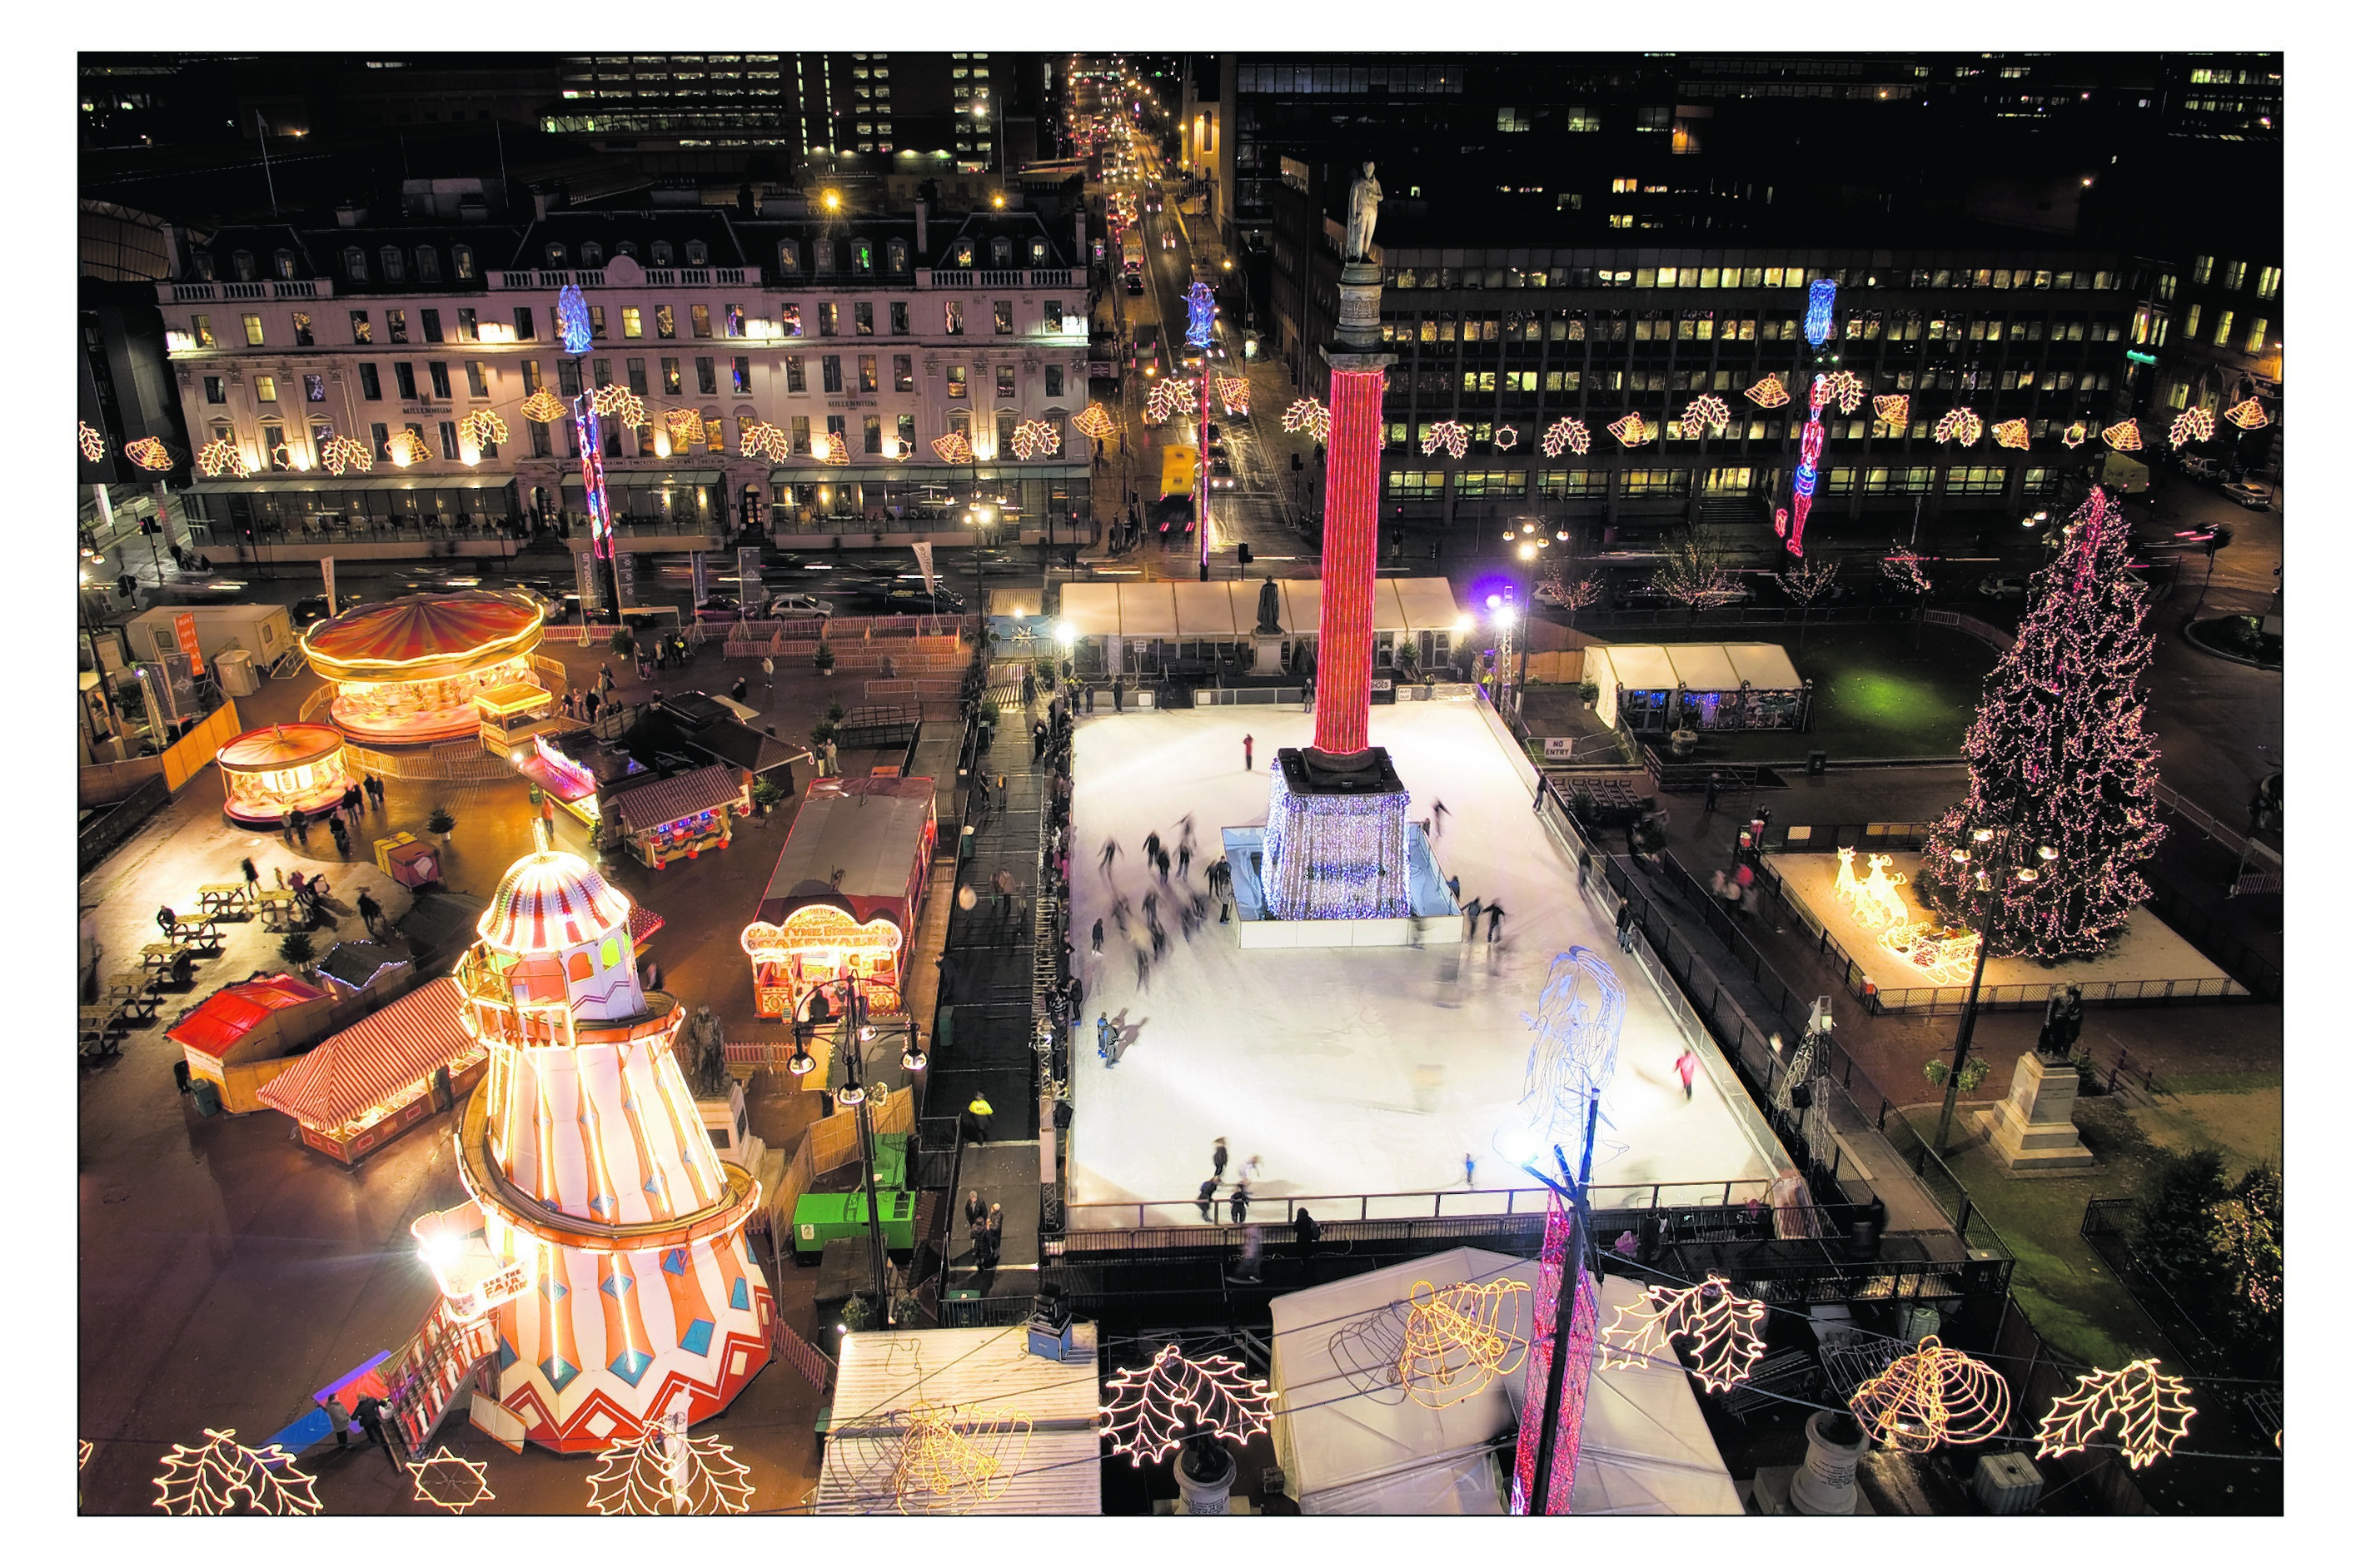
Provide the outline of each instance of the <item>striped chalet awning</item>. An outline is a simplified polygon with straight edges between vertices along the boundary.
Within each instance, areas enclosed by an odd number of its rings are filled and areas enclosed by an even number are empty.
[[[714,764],[640,784],[609,796],[605,807],[631,831],[647,832],[723,805],[744,805],[745,784],[738,769],[723,764]]]
[[[258,1100],[308,1125],[324,1130],[343,1126],[364,1112],[447,1066],[456,1075],[483,1050],[460,1023],[460,994],[456,981],[447,975],[434,981],[323,1042],[297,1065],[258,1091]]]

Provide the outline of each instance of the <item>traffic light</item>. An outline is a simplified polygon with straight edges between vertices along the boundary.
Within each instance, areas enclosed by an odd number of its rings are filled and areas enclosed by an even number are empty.
[[[1236,544],[1239,565],[1243,568],[1252,565],[1253,558],[1250,544],[1243,540]]]

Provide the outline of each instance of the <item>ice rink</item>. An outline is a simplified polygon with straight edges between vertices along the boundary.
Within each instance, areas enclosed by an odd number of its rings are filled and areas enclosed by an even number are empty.
[[[1171,948],[1139,987],[1132,941],[1118,932],[1109,910],[1118,889],[1137,906],[1155,883],[1141,846],[1150,829],[1172,845],[1181,818],[1193,813],[1198,852],[1190,881],[1202,892],[1204,858],[1225,828],[1262,823],[1268,810],[1268,761],[1278,747],[1310,745],[1313,718],[1290,705],[1092,717],[1076,732],[1072,922],[1086,996],[1071,1054],[1075,1114],[1069,1158],[1074,1204],[1124,1203],[1117,1211],[1073,1210],[1075,1225],[1141,1223],[1135,1203],[1151,1203],[1145,1223],[1191,1222],[1216,1135],[1228,1139],[1230,1182],[1250,1157],[1262,1157],[1255,1197],[1433,1191],[1464,1185],[1463,1156],[1473,1153],[1477,1190],[1535,1185],[1494,1149],[1495,1131],[1516,1121],[1532,1035],[1520,1014],[1533,1008],[1552,957],[1578,942],[1609,957],[1630,999],[1593,1180],[1601,1184],[1761,1180],[1773,1174],[1744,1124],[1761,1124],[1742,1097],[1726,1104],[1714,1075],[1699,1074],[1695,1101],[1685,1102],[1674,1064],[1681,1047],[1670,1017],[1633,959],[1616,951],[1611,918],[1575,894],[1576,868],[1532,808],[1532,787],[1471,702],[1376,707],[1371,740],[1389,749],[1420,819],[1439,797],[1447,810],[1433,848],[1446,875],[1506,912],[1500,941],[1397,948],[1241,950],[1234,931],[1210,923],[1189,943],[1167,912]],[[1123,1032],[1118,1066],[1100,1065],[1093,1025],[1103,1011]],[[1112,888],[1098,868],[1108,838],[1121,846]],[[1104,954],[1090,956],[1089,932],[1105,919]],[[1499,1207],[1498,1198],[1446,1205],[1445,1212]],[[1252,732],[1256,768],[1246,770],[1242,740]],[[1277,1204],[1257,1204],[1254,1218],[1279,1219]],[[1131,938],[1147,940],[1137,912]]]

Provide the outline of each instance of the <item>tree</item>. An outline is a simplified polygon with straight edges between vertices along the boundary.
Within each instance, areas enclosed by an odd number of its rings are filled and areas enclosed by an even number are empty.
[[[2152,853],[2166,831],[2157,813],[2158,750],[2145,721],[2145,695],[2138,686],[2153,652],[2153,638],[2141,630],[2142,593],[2128,569],[2129,532],[2117,507],[2096,488],[2076,518],[2071,543],[2051,565],[2033,575],[2027,609],[2016,642],[1989,675],[1962,749],[1971,771],[1968,797],[1946,814],[1928,837],[1925,862],[1927,883],[1939,905],[1957,916],[1982,907],[1982,896],[1969,901],[1975,866],[1950,858],[1979,829],[2022,829],[2022,852],[2052,846],[2058,856],[2033,883],[1997,900],[1991,919],[1992,951],[2051,960],[2091,957],[2103,950],[2149,890],[2136,865]]]
[[[2224,1200],[2211,1206],[2208,1216],[2211,1248],[2224,1274],[2224,1314],[2236,1329],[2235,1341],[2253,1346],[2277,1344],[2283,1296],[2282,1179],[2277,1169],[2266,1165],[2249,1168]]]
[[[1604,581],[1595,575],[1576,578],[1566,565],[1554,563],[1541,575],[1539,587],[1551,594],[1570,611],[1577,612],[1599,602],[1604,593]]]
[[[1688,608],[1693,620],[1700,609],[1741,597],[1737,583],[1722,565],[1723,555],[1719,547],[1708,544],[1691,530],[1683,534],[1652,578],[1653,585],[1671,599]]]
[[[1806,609],[1817,600],[1832,596],[1837,587],[1838,565],[1834,558],[1800,559],[1779,576],[1780,583],[1790,598],[1798,606]],[[1808,632],[1807,618],[1799,635],[1799,642]]]
[[[2149,1173],[2134,1201],[2128,1235],[2132,1253],[2168,1287],[2196,1300],[2207,1296],[2214,1265],[2212,1234],[2213,1208],[2229,1196],[2221,1151],[2208,1146],[2172,1155]]]

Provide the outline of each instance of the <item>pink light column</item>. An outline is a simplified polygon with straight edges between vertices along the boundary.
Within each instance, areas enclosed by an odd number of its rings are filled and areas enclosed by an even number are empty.
[[[1314,751],[1343,756],[1367,750],[1375,570],[1377,558],[1379,463],[1383,436],[1381,418],[1384,368],[1345,369],[1337,362],[1352,356],[1331,353],[1330,422],[1322,565],[1321,632],[1318,649]]]

